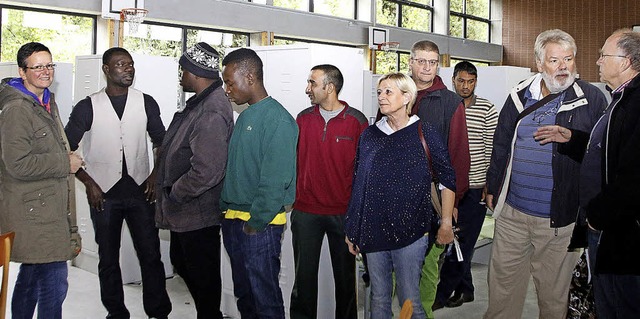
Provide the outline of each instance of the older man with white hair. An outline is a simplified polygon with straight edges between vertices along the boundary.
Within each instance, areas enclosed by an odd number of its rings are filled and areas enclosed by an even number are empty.
[[[637,164],[640,154],[639,140],[640,104],[640,34],[624,28],[615,32],[607,39],[600,52],[600,56],[596,63],[599,67],[600,78],[612,91],[612,102],[590,132],[555,125],[539,128],[535,136],[542,143],[554,142],[567,143],[557,145],[559,152],[570,154],[581,161],[580,189],[581,221],[588,221],[588,246],[598,318],[640,318],[640,225],[640,212],[637,199],[640,195],[640,190],[637,186],[640,179],[640,168]]]
[[[566,155],[559,154],[553,144],[540,145],[532,136],[539,126],[554,124],[589,132],[606,106],[605,97],[596,87],[578,79],[575,60],[577,48],[574,40],[568,33],[557,29],[542,32],[537,38],[535,44],[536,63],[539,73],[517,85],[512,91],[500,113],[495,134],[491,161],[487,176],[488,195],[486,201],[496,219],[493,245],[488,277],[489,293],[489,306],[484,318],[521,318],[529,280],[533,275],[541,318],[566,318],[568,293],[572,271],[579,256],[578,252],[567,251],[578,209],[578,178],[581,164]]]

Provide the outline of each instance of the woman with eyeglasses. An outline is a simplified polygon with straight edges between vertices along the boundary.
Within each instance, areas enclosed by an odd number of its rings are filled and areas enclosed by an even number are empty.
[[[428,241],[427,233],[434,214],[431,202],[431,167],[442,187],[442,209],[450,213],[454,207],[455,176],[445,147],[440,136],[430,124],[409,113],[416,99],[417,88],[410,76],[400,73],[391,73],[380,78],[377,90],[379,107],[383,117],[374,125],[368,127],[361,136],[358,147],[351,199],[348,209],[345,223],[346,241],[352,254],[363,253],[367,260],[372,292],[372,319],[392,318],[391,305],[393,287],[392,272],[395,272],[397,294],[401,305],[410,299],[413,306],[413,318],[426,318],[420,301],[419,282]],[[430,153],[429,159],[420,139],[425,141]]]
[[[36,305],[38,306],[38,318],[62,318],[62,304],[67,294],[67,260],[72,258],[69,212],[69,176],[77,171],[82,164],[82,158],[70,152],[53,94],[48,88],[53,81],[55,68],[49,49],[41,43],[31,42],[24,45],[18,50],[17,59],[20,77],[3,79],[0,86],[0,229],[4,232],[15,232],[15,239],[11,253],[11,261],[22,263],[16,280],[11,306],[13,318],[32,318]]]

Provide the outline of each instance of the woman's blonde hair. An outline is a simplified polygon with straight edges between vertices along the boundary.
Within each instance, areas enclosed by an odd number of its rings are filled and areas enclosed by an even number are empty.
[[[410,94],[410,99],[406,107],[406,111],[409,115],[416,100],[417,94],[417,88],[414,82],[411,77],[406,74],[402,73],[389,73],[382,76],[378,81],[377,86],[379,86],[382,81],[389,80],[393,82],[398,88],[401,92]]]

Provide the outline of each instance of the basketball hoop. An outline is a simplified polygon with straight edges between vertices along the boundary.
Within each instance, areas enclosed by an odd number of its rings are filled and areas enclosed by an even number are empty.
[[[127,22],[129,26],[129,34],[132,35],[137,33],[139,25],[143,22],[148,12],[148,10],[140,8],[125,8],[121,10],[120,16],[121,20]]]
[[[377,45],[377,50],[379,51],[381,50],[387,52],[391,51],[394,52],[398,50],[400,43],[401,42],[383,42]]]

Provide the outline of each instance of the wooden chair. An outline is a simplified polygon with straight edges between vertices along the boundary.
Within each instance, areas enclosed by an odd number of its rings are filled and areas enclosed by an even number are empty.
[[[412,303],[410,299],[407,299],[403,304],[398,318],[401,319],[411,319],[413,312],[413,308]]]
[[[3,272],[0,294],[0,319],[4,319],[5,317],[7,305],[8,284],[9,270],[11,252],[13,241],[15,236],[15,232],[10,232],[0,235],[0,261],[2,262]]]

